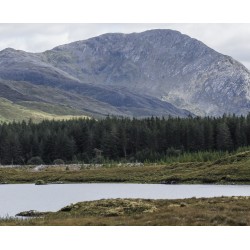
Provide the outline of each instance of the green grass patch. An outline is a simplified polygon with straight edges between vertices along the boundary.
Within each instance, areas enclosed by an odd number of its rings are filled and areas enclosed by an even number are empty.
[[[86,168],[81,165],[68,165],[48,166],[36,172],[32,167],[6,168],[0,168],[0,183],[34,183],[39,180],[43,180],[47,183],[53,182],[80,183],[103,182],[145,183],[207,183],[230,184],[250,184],[250,172],[249,168],[250,162],[250,151],[243,152],[217,160],[213,162],[186,162],[182,163],[178,162],[170,164],[162,164],[160,165],[148,164],[140,166],[123,164],[102,165],[102,167],[97,167],[93,165]]]
[[[65,112],[62,112],[63,107],[55,107],[55,106],[51,107],[51,105],[39,103],[40,106],[38,108],[38,103],[31,108],[31,106],[23,106],[12,102],[6,99],[2,98],[0,98],[0,121],[1,123],[6,122],[11,122],[13,121],[20,122],[24,120],[27,121],[30,119],[35,122],[40,122],[44,120],[67,120],[75,118],[86,118],[87,116],[76,114],[78,115],[71,115],[65,114],[70,110],[65,109]],[[53,107],[54,107],[55,110],[53,112]]]

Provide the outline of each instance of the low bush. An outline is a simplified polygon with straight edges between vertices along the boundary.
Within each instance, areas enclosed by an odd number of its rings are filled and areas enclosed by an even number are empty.
[[[61,159],[57,159],[53,161],[53,164],[56,165],[63,165],[66,163]]]
[[[35,157],[33,157],[28,160],[27,164],[30,165],[40,165],[44,163],[42,159],[40,158],[42,157],[37,156]]]

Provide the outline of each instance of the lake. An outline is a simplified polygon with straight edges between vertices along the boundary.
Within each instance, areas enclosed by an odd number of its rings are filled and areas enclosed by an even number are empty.
[[[113,198],[137,198],[160,199],[175,199],[197,197],[195,198],[208,197],[233,196],[250,196],[250,185],[174,185],[152,184],[121,184],[102,183],[98,184],[55,184],[45,185],[23,184],[12,184],[0,185],[0,217],[11,216],[15,216],[18,212],[30,210],[47,211],[56,211],[69,204],[84,201]]]

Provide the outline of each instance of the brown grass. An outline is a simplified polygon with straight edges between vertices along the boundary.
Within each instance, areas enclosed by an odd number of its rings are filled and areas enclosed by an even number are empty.
[[[132,166],[120,165],[97,167],[99,168],[93,167],[86,168],[74,165],[54,166],[49,166],[40,171],[34,171],[32,167],[8,168],[0,168],[0,183],[34,183],[38,180],[43,180],[46,182],[66,182],[70,183],[107,182],[145,183],[170,183],[174,181],[176,183],[209,183],[230,184],[234,183],[243,184],[250,184],[250,173],[249,169],[250,159],[250,152],[245,152],[214,162],[201,163],[197,162],[178,163],[159,165]]]
[[[212,198],[167,200],[152,200],[130,199],[119,199],[103,200],[87,202],[82,202],[70,205],[57,212],[46,215],[42,218],[37,218],[25,220],[9,219],[4,219],[0,220],[0,225],[48,225],[73,226],[102,225],[117,226],[121,225],[136,226],[144,226],[148,225],[153,226],[216,226],[237,226],[250,225],[250,197],[222,197],[218,198]]]

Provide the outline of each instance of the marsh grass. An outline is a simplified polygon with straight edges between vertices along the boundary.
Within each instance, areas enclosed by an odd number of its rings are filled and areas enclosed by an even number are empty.
[[[76,203],[63,208],[57,212],[52,212],[46,215],[42,218],[34,218],[26,220],[12,218],[0,219],[0,225],[20,225],[33,226],[55,225],[66,226],[99,225],[119,226],[123,225],[138,226],[154,225],[161,226],[196,226],[201,225],[206,226],[210,225],[233,226],[241,226],[250,225],[250,197],[221,197],[217,198],[202,198],[198,199],[194,198],[187,199],[167,200],[154,200],[132,199],[115,199]]]
[[[43,180],[47,183],[56,182],[75,183],[108,182],[118,183],[116,182],[133,183],[200,183],[237,184],[250,184],[250,173],[249,169],[250,163],[250,151],[246,151],[218,159],[212,162],[177,162],[170,164],[146,164],[142,166],[129,166],[125,164],[120,164],[109,166],[83,168],[75,165],[67,165],[49,166],[38,171],[34,171],[32,167],[6,168],[0,168],[0,183],[34,183],[39,180]]]
[[[176,200],[155,200],[125,199],[103,200],[72,204],[54,213],[51,212],[40,218],[32,218],[25,220],[9,217],[0,219],[0,225],[24,225],[28,226],[61,225],[67,226],[94,225],[157,225],[161,226],[166,225],[172,226],[179,225],[223,225],[239,226],[250,225],[250,197],[221,197],[219,198],[196,198]],[[38,171],[34,171],[33,167],[5,168],[0,168],[0,183],[34,183],[38,180],[42,180],[48,183],[53,182],[104,182],[152,183],[168,183],[173,181],[176,183],[191,183],[250,184],[250,151],[240,151],[235,154],[226,155],[212,161],[204,162],[178,162],[159,164],[144,164],[144,166],[128,166],[124,164],[119,164],[105,165],[102,167],[91,167],[85,168],[72,165],[49,166]]]

